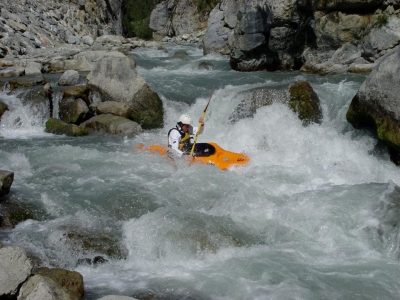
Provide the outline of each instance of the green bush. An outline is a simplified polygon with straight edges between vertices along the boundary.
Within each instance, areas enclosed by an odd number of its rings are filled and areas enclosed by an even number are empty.
[[[200,13],[207,12],[211,11],[220,1],[218,0],[196,0],[197,8]]]
[[[376,22],[376,26],[381,27],[387,24],[388,22],[388,16],[383,14],[381,14],[377,16]]]
[[[122,12],[123,16],[122,23],[124,32],[126,36],[130,37],[134,37],[134,36],[145,39],[151,39],[152,35],[152,32],[149,26],[150,15],[152,10],[161,0],[123,0],[122,7]]]

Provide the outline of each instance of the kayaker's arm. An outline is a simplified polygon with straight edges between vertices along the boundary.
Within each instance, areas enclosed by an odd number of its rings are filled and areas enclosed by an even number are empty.
[[[176,130],[172,130],[169,136],[169,146],[170,148],[174,153],[177,157],[183,157],[181,156],[185,153],[180,150],[179,149],[179,144],[181,137],[180,133]]]

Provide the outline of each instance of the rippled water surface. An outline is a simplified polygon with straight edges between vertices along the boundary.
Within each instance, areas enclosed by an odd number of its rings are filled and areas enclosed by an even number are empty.
[[[400,217],[400,173],[368,133],[354,130],[345,120],[347,108],[364,78],[355,76],[318,77],[296,73],[241,73],[232,71],[226,58],[214,55],[204,56],[198,48],[169,46],[164,49],[140,49],[132,53],[141,74],[162,97],[165,110],[165,128],[146,132],[132,139],[100,136],[73,138],[43,133],[43,123],[48,116],[41,106],[31,107],[14,95],[1,94],[1,99],[11,107],[0,122],[0,168],[14,171],[16,175],[10,199],[35,205],[39,220],[29,220],[2,234],[3,243],[18,244],[24,246],[49,265],[66,267],[83,273],[88,300],[106,294],[121,294],[139,297],[156,295],[161,299],[398,299],[400,294],[399,239],[398,221]],[[197,165],[187,166],[185,162],[174,164],[163,158],[134,149],[137,143],[166,143],[168,130],[182,112],[189,113],[196,120],[207,102],[209,95],[213,97],[206,119],[206,128],[199,141],[214,141],[224,148],[238,152],[246,152],[252,159],[248,166],[223,172],[211,166]],[[243,98],[243,91],[260,87],[268,88],[284,86],[298,80],[309,80],[320,99],[324,117],[322,124],[303,127],[295,114],[282,104],[276,104],[258,109],[254,116],[231,123],[230,118],[235,108]],[[92,258],[98,255],[105,257],[109,262],[95,266],[78,263],[79,259]],[[96,241],[92,247],[74,243],[76,237]],[[188,55],[183,59],[172,58],[176,50],[184,50]],[[198,67],[202,61],[211,66],[209,70]]]

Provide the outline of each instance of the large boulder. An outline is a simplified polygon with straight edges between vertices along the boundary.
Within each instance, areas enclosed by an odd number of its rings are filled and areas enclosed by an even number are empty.
[[[22,248],[16,247],[5,247],[0,249],[0,298],[8,299],[16,296],[19,287],[31,274],[33,266],[31,261],[28,257],[26,253]]]
[[[22,285],[20,290],[18,296],[17,300],[70,300],[75,299],[77,300],[81,298],[73,298],[67,293],[68,292],[53,280],[47,277],[39,275],[35,275],[30,278]]]
[[[51,118],[46,122],[45,127],[45,131],[49,133],[57,134],[57,135],[78,136],[83,136],[88,134],[87,130],[85,128],[72,124],[67,123],[59,119]]]
[[[84,121],[86,116],[89,111],[89,109],[86,103],[82,99],[78,98],[76,99],[72,97],[66,97],[61,100],[59,104],[59,116],[61,120],[67,123],[77,124],[78,125],[82,122]]]
[[[218,4],[210,13],[207,29],[204,36],[203,41],[203,52],[206,54],[213,52],[219,52],[223,54],[229,54],[229,47],[228,40],[230,33],[233,33],[232,29],[225,25],[227,21],[225,21],[224,16],[224,11],[220,9]]]
[[[136,135],[142,131],[141,126],[137,123],[128,119],[122,117],[116,116],[109,114],[103,114],[94,117],[86,121],[79,126],[83,127],[87,131],[93,133],[105,133],[119,135],[127,136],[131,137]]]
[[[105,57],[99,60],[95,65],[93,69],[88,76],[89,86],[92,90],[99,92],[103,101],[116,101],[128,104],[132,109],[134,113],[131,117],[132,120],[140,124],[144,128],[154,128],[161,127],[163,123],[163,108],[161,100],[157,94],[152,90],[142,77],[137,74],[134,61],[125,56],[123,57]]]
[[[110,114],[126,118],[129,118],[132,112],[131,108],[128,104],[114,101],[106,101],[104,102],[96,103],[91,106],[91,108],[95,110],[96,114]]]
[[[358,92],[352,100],[346,116],[348,121],[356,128],[371,128],[376,134],[378,139],[386,143],[389,147],[392,159],[395,163],[400,164],[399,156],[400,150],[400,75],[400,48],[397,49],[386,56],[379,62],[371,73],[361,86]]]
[[[65,299],[78,300],[82,298],[84,294],[84,285],[83,278],[81,274],[77,272],[58,268],[48,268],[42,267],[44,268],[39,268],[36,272],[36,274],[41,276],[46,277],[52,280],[64,290],[70,297]]]
[[[310,123],[321,123],[322,117],[322,113],[319,99],[309,82],[305,81],[300,81],[293,84],[289,87],[290,100],[288,104],[291,109],[298,114],[300,120],[306,125]]]
[[[60,78],[58,83],[62,86],[70,86],[75,85],[78,83],[79,79],[79,74],[77,71],[73,70],[68,70],[64,72]]]
[[[14,173],[10,171],[2,170],[0,170],[0,197],[5,195],[9,193],[10,189],[14,179]]]

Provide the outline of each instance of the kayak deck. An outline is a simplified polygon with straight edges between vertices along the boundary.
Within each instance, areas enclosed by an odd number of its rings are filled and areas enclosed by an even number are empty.
[[[206,164],[213,165],[217,167],[222,170],[225,170],[235,166],[244,166],[248,164],[250,160],[248,156],[243,153],[239,153],[228,151],[222,148],[214,142],[208,143],[197,143],[195,146],[194,157],[189,161],[196,163]],[[168,151],[168,147],[162,145],[154,144],[146,146],[143,144],[139,144],[137,147],[138,149],[151,152],[156,153],[162,156],[167,156]]]

